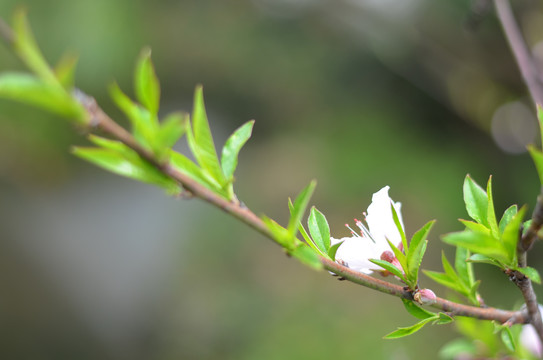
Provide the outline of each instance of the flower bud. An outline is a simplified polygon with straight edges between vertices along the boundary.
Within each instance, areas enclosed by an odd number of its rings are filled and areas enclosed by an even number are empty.
[[[431,305],[436,303],[436,296],[434,292],[432,290],[428,289],[424,289],[417,291],[414,295],[414,300],[418,303],[422,305]]]
[[[388,250],[386,251],[385,251],[381,254],[380,259],[386,261],[390,263],[392,263],[395,258],[395,257],[392,251]]]

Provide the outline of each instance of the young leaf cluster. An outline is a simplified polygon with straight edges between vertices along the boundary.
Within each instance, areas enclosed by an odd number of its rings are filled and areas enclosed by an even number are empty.
[[[442,265],[445,273],[424,270],[424,273],[433,280],[440,284],[458,292],[468,298],[470,302],[476,305],[480,305],[477,290],[481,282],[475,280],[472,263],[467,261],[470,256],[469,250],[461,246],[457,246],[455,260],[454,268],[447,259],[444,253],[442,253]]]
[[[13,47],[15,52],[28,68],[32,70],[33,74],[17,72],[5,72],[0,75],[0,97],[18,101],[39,107],[45,110],[70,119],[79,124],[84,124],[88,120],[84,108],[70,95],[73,85],[73,75],[75,70],[76,58],[70,55],[65,55],[58,63],[54,70],[48,65],[37,45],[34,37],[27,22],[26,13],[22,8],[15,12],[13,20]]]
[[[540,284],[540,276],[535,269],[528,267],[518,267],[517,245],[521,235],[522,223],[527,207],[522,207],[519,211],[516,205],[509,206],[498,223],[496,216],[492,194],[492,177],[489,178],[486,191],[482,188],[468,175],[464,182],[464,199],[467,211],[472,220],[459,220],[466,227],[464,231],[450,233],[443,236],[443,241],[451,245],[463,247],[474,253],[467,260],[473,262],[492,264],[504,270],[513,270],[518,271],[534,281]]]

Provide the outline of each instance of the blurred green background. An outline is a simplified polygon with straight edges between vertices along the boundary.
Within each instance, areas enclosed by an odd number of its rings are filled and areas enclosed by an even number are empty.
[[[299,0],[175,1],[118,0],[114,1],[33,0],[25,2],[37,40],[52,64],[68,49],[80,55],[76,84],[95,97],[107,112],[126,124],[107,96],[106,86],[115,79],[125,91],[131,92],[133,64],[141,48],[150,45],[162,88],[162,111],[190,110],[194,86],[203,83],[211,125],[219,145],[237,127],[249,119],[257,119],[253,137],[241,153],[236,185],[238,196],[257,213],[264,213],[283,223],[287,220],[287,197],[294,196],[314,177],[319,183],[312,203],[327,215],[334,237],[348,236],[343,224],[361,216],[377,189],[390,184],[392,199],[402,202],[408,236],[430,219],[437,219],[423,267],[440,271],[439,255],[443,249],[452,258],[451,249],[439,241],[439,234],[462,229],[456,218],[466,218],[462,197],[462,181],[468,172],[482,185],[492,173],[498,216],[510,203],[533,204],[540,185],[524,145],[536,139],[536,122],[524,87],[494,15],[472,10],[470,1]],[[399,359],[435,359],[440,347],[456,337],[454,326],[425,328],[416,336],[388,342],[380,338],[397,327],[414,323],[398,300],[305,268],[287,257],[277,246],[219,211],[195,200],[173,200],[154,188],[109,174],[69,155],[69,146],[87,141],[63,121],[23,105],[0,100],[0,350],[1,359]],[[484,280],[480,290],[490,306],[517,306],[521,296],[496,268],[476,266],[477,275]],[[536,54],[542,53],[543,15],[538,2],[526,0],[514,4],[528,42]],[[23,69],[6,47],[0,45],[0,71]],[[21,1],[1,0],[0,15],[8,19]],[[534,248],[530,265],[541,269],[541,245]],[[444,295],[444,290],[423,276],[420,284]]]

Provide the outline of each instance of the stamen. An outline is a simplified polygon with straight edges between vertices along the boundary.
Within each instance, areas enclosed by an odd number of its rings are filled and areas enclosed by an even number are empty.
[[[345,224],[346,227],[350,230],[352,235],[355,236],[360,237],[360,235],[353,230],[348,224]]]
[[[359,220],[355,219],[356,223],[356,224],[361,230],[362,237],[366,237],[373,241],[375,243],[376,243],[372,236],[370,232],[364,224]]]

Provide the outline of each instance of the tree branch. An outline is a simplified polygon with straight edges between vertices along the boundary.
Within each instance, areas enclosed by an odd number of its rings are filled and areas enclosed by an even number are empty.
[[[529,50],[524,40],[513,14],[510,4],[508,0],[494,0],[498,18],[502,26],[504,33],[513,53],[522,76],[524,82],[527,86],[533,101],[537,105],[543,105],[543,84],[541,83],[539,73]]]
[[[508,0],[494,0],[497,15],[516,61],[524,81],[536,106],[543,105],[543,85],[540,80],[540,76],[534,60],[525,42],[518,25],[514,17],[510,4]],[[515,276],[515,283],[520,290],[524,298],[529,316],[530,322],[534,327],[542,344],[543,342],[543,323],[536,296],[530,279],[521,274],[517,273]],[[517,250],[518,256],[518,263],[520,267],[527,267],[527,252],[532,246],[537,237],[537,233],[543,224],[542,198],[540,194],[533,216],[533,221],[525,235],[519,234],[520,239]]]
[[[177,182],[194,196],[203,200],[233,216],[270,239],[274,239],[273,235],[264,222],[249,209],[236,201],[229,201],[175,169],[167,162],[159,162],[154,155],[138,143],[130,133],[114,121],[101,109],[93,98],[76,89],[73,94],[74,98],[83,105],[88,115],[87,127],[90,132],[100,131],[123,143],[137,153],[143,159],[147,161],[163,173]],[[526,323],[530,320],[526,311],[509,311],[493,308],[484,308],[465,305],[449,301],[438,297],[432,306],[455,316],[467,316],[487,320],[494,320],[502,323],[517,324]],[[397,297],[413,300],[412,294],[403,287],[353,270],[324,257],[319,257],[324,268],[354,283]],[[0,18],[0,37],[11,45],[13,41],[13,35],[11,30]]]

